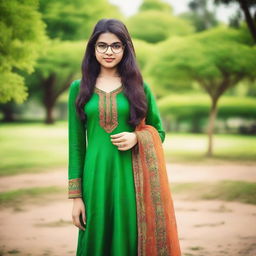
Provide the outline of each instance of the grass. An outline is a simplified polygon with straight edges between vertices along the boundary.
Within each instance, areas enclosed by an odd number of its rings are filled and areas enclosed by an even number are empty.
[[[171,190],[173,194],[179,194],[185,196],[185,198],[191,200],[191,199],[218,200],[229,201],[233,201],[251,204],[256,205],[256,183],[251,182],[223,180],[218,182],[207,182],[175,183],[171,184]]]
[[[61,219],[57,220],[59,221],[55,221],[44,223],[33,224],[35,225],[33,226],[42,227],[60,227],[69,225],[73,222],[69,221],[68,221]]]
[[[171,133],[167,134],[163,145],[165,150],[166,160],[170,162],[210,164],[222,164],[229,163],[231,160],[233,163],[256,164],[256,136],[252,136],[231,134],[218,134],[214,135],[213,142],[213,156],[209,157],[205,156],[207,148],[208,139],[207,135],[203,134],[190,134]]]
[[[206,182],[201,183],[197,182],[189,183],[173,183],[170,187],[173,195],[181,195],[183,199],[188,200],[215,200],[232,201],[256,205],[256,183],[253,183],[241,181],[233,181],[225,180],[223,181],[206,183]],[[67,192],[66,188],[59,187],[55,186],[50,186],[48,187],[34,187],[14,190],[0,193],[0,207],[13,207],[17,209],[26,203],[39,203],[44,201],[47,202],[46,196],[51,196],[53,199],[60,195],[67,200]]]
[[[28,172],[40,172],[44,170],[50,170],[56,167],[67,167],[67,154],[68,150],[67,145],[67,131],[66,122],[58,122],[54,125],[49,125],[37,123],[23,124],[5,124],[0,126],[0,131],[1,151],[0,156],[1,160],[0,171],[0,176],[7,175],[11,175]]]
[[[9,191],[0,193],[0,207],[14,207],[15,209],[19,209],[20,205],[21,207],[25,202],[29,202],[36,203],[38,199],[42,199],[42,197],[55,194],[55,195],[59,193],[65,193],[67,188],[63,188],[55,186],[50,186],[48,187],[32,187],[14,190]]]
[[[66,168],[68,156],[68,134],[66,121],[60,121],[53,125],[48,125],[41,123],[25,123],[1,124],[0,129],[0,138],[1,146],[0,157],[1,161],[0,170],[0,176],[7,175],[13,175],[21,173],[50,171],[54,168]],[[234,135],[228,135],[218,134],[214,136],[214,156],[210,158],[205,156],[207,145],[207,136],[204,134],[184,134],[172,133],[167,135],[164,144],[163,144],[167,162],[176,162],[193,164],[224,164],[231,161],[236,163],[251,164],[256,164],[256,136]]]

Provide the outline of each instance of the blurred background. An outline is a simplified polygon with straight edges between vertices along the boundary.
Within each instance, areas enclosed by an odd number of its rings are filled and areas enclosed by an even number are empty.
[[[8,1],[0,0],[0,7],[0,43],[0,176],[0,232],[1,240],[0,255],[75,255],[77,229],[71,223],[72,200],[67,200],[67,160],[68,156],[67,123],[67,109],[68,89],[72,81],[81,78],[81,64],[87,42],[97,21],[102,18],[117,18],[125,23],[134,43],[137,60],[145,81],[149,84],[156,98],[166,133],[164,145],[168,175],[175,206],[183,256],[256,255],[256,125],[256,0],[142,0],[123,1],[115,0],[72,0],[14,0]]]

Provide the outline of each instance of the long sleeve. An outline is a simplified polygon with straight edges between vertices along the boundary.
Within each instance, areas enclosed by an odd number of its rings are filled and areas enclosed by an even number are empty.
[[[156,100],[149,86],[144,81],[144,89],[148,103],[148,107],[146,119],[146,124],[148,124],[154,126],[157,130],[161,139],[162,143],[164,142],[165,138],[165,133],[162,122],[159,110],[157,105]]]
[[[68,197],[69,199],[73,198],[82,197],[82,191],[81,186],[82,178],[86,148],[86,131],[85,126],[79,118],[78,113],[77,115],[75,103],[77,95],[79,91],[79,80],[74,80],[71,84],[69,88],[68,107],[68,156]]]

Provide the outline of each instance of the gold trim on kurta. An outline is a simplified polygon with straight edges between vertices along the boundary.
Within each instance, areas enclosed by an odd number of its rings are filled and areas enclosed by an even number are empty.
[[[73,179],[69,179],[68,194],[68,198],[73,198],[82,197],[81,180],[81,178],[77,178]]]
[[[121,84],[121,86],[109,92],[106,92],[96,87],[95,86],[95,91],[99,96],[99,113],[100,125],[105,131],[109,133],[111,132],[117,127],[118,123],[118,115],[117,108],[116,95],[123,90],[123,86]]]

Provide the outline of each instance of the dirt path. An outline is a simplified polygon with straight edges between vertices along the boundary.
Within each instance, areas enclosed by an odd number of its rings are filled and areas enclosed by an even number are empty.
[[[190,165],[172,164],[167,164],[167,169],[170,182],[190,182],[215,181],[227,179],[230,180],[256,181],[256,167],[248,165],[234,165],[212,166],[196,165],[188,166]],[[67,186],[67,170],[63,169],[57,169],[50,172],[41,173],[33,174],[21,174],[19,175],[2,177],[0,180],[0,192],[16,189],[34,187],[59,186]]]
[[[196,256],[252,256],[256,255],[256,226],[255,222],[256,214],[256,207],[251,205],[236,203],[217,201],[197,201],[193,202],[183,201],[173,198],[175,206],[176,217],[183,256],[193,255]],[[75,255],[77,236],[77,229],[71,223],[71,216],[72,204],[71,200],[60,199],[57,201],[52,201],[47,204],[39,206],[29,205],[21,212],[14,212],[10,209],[3,210],[0,217],[1,235],[1,248],[4,253],[0,255],[11,255],[6,252],[16,251],[18,255],[43,256],[41,255],[62,256]]]
[[[17,189],[27,188],[34,187],[60,186],[62,187],[67,186],[67,171],[64,169],[58,169],[54,170],[53,168],[53,171],[49,172],[38,173],[34,174],[28,173],[11,176],[7,176],[1,177],[0,182],[0,192]]]
[[[248,165],[228,165],[214,166],[198,165],[194,165],[188,166],[190,165],[171,164],[167,164],[168,175],[171,182],[199,182],[208,181],[231,180],[236,180],[254,182],[256,181],[256,166]]]
[[[175,209],[180,240],[183,256],[256,256],[256,206],[232,202],[226,202],[214,200],[208,201],[185,201],[173,195]],[[25,256],[62,256],[75,255],[78,229],[71,223],[72,200],[68,200],[65,194],[49,196],[49,200],[46,198],[37,204],[24,204],[21,211],[15,211],[11,208],[7,208],[1,211],[0,218],[0,238],[1,240],[0,255],[9,255],[13,254]],[[169,180],[173,182],[207,181],[228,179],[233,180],[237,180],[256,181],[255,170],[252,166],[237,166],[229,165],[214,167],[171,164],[168,168]],[[1,191],[39,186],[66,186],[67,182],[66,170],[61,169],[51,172],[36,174],[26,174],[0,178],[0,184]]]
[[[188,256],[192,255],[201,256],[256,256],[256,206],[232,202],[225,202],[213,200],[209,201],[198,201],[192,202],[176,200],[174,199],[176,212],[177,224],[179,228],[179,235],[183,253],[183,256]]]

